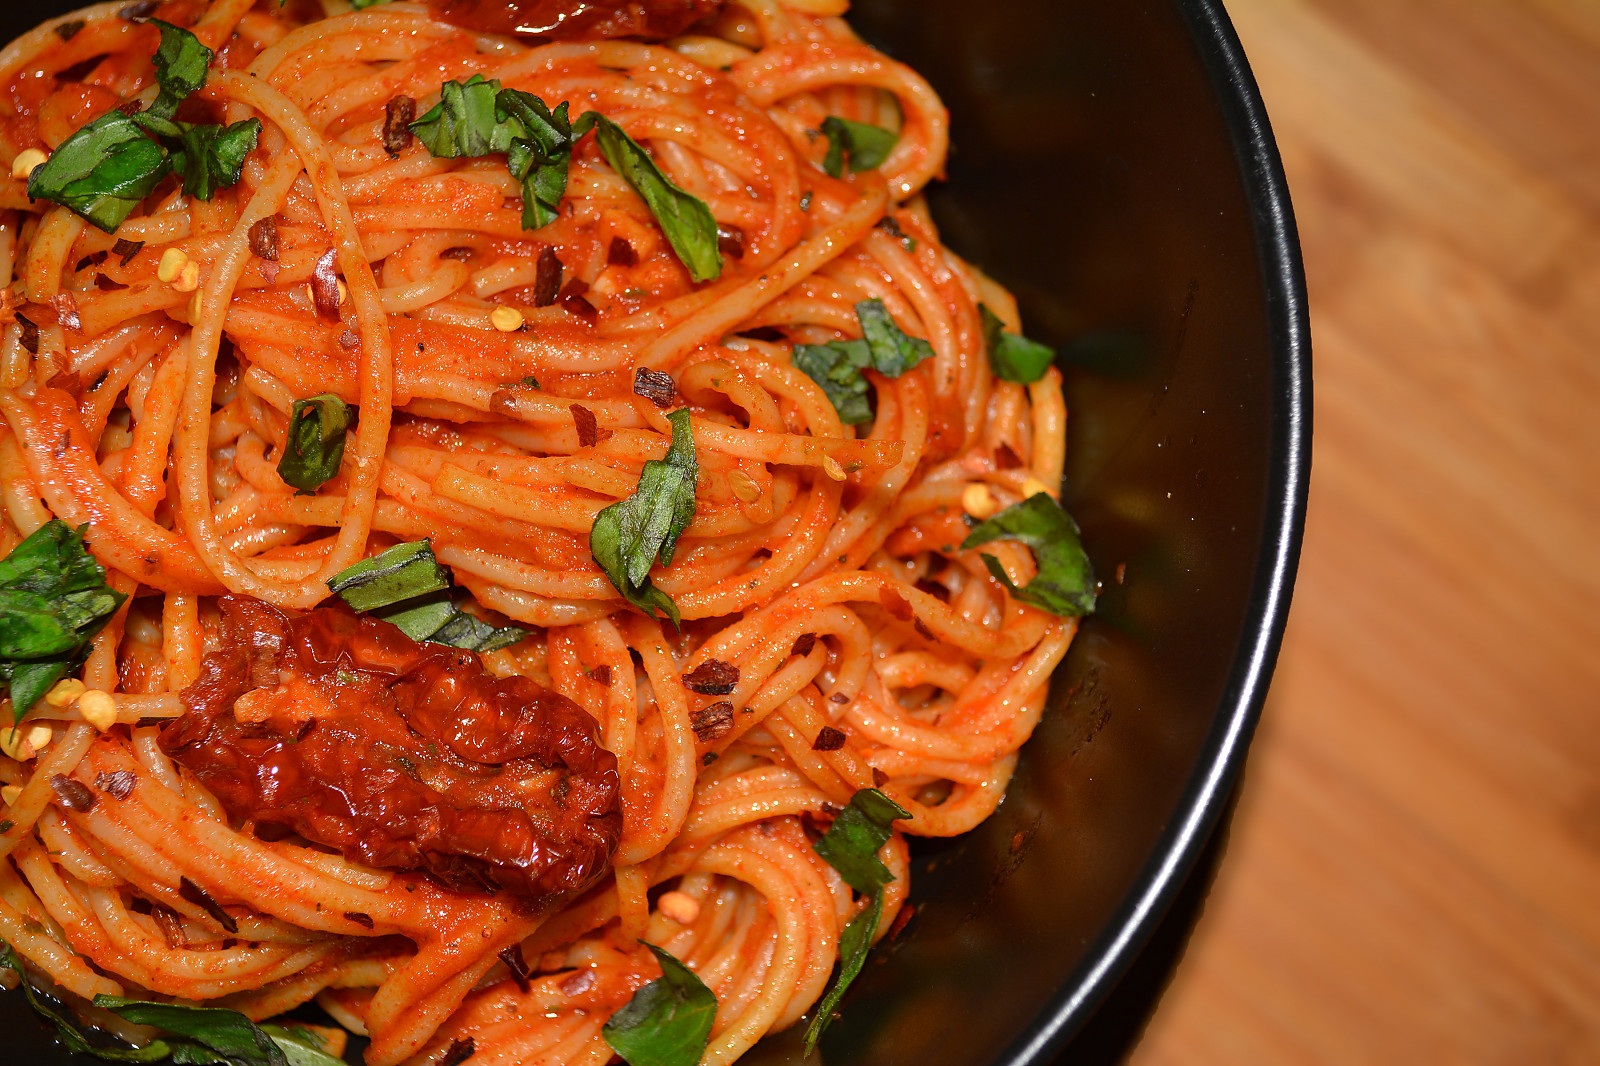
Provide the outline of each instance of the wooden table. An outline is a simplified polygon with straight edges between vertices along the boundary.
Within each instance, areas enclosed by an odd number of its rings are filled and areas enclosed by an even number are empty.
[[[1131,1061],[1136,1065],[1265,1063],[1600,1063],[1600,0],[1227,0],[1268,105],[1294,196],[1309,279],[1315,356],[1315,443],[1309,523],[1287,639],[1246,774],[1226,858],[1187,952]]]

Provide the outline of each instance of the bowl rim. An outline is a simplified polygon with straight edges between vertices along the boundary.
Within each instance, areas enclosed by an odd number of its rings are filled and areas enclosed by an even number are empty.
[[[1134,888],[1085,955],[1022,1034],[994,1060],[994,1066],[1043,1066],[1082,1028],[1134,962],[1182,889],[1229,804],[1263,706],[1286,625],[1303,536],[1311,461],[1312,403],[1311,346],[1307,295],[1300,245],[1288,186],[1263,99],[1222,0],[1171,0],[1188,28],[1232,141],[1262,269],[1273,374],[1267,507],[1243,635],[1199,758],[1175,806],[1173,817],[1136,880]]]

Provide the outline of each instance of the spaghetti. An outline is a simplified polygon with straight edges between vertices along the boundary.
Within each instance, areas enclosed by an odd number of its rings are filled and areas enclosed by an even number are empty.
[[[255,0],[111,1],[47,23],[0,51],[0,154],[23,163],[0,181],[0,275],[8,276],[0,354],[0,555],[59,518],[83,536],[121,602],[92,639],[82,668],[1,735],[5,808],[0,847],[0,938],[91,1023],[138,1040],[151,1034],[86,1004],[98,994],[205,1002],[263,1020],[312,1001],[369,1042],[371,1066],[434,1062],[470,1051],[472,1064],[605,1063],[614,1055],[601,1027],[665,967],[649,944],[682,961],[716,997],[704,1063],[722,1064],[802,1017],[825,992],[851,919],[873,907],[878,939],[900,918],[908,886],[905,835],[959,835],[995,810],[1076,627],[1071,612],[1040,609],[1044,554],[1010,526],[982,553],[966,548],[971,523],[1052,498],[1062,478],[1065,407],[1057,370],[1002,381],[983,355],[1018,320],[1011,296],[942,245],[919,192],[944,164],[947,114],[925,80],[854,37],[840,0],[736,0],[670,40],[521,40],[458,29],[421,4]],[[611,758],[621,827],[587,892],[477,891],[415,869],[357,863],[305,827],[269,834],[173,757],[209,659],[227,652],[222,597],[293,619],[329,600],[329,581],[377,552],[425,540],[465,591],[472,624],[525,630],[510,645],[464,654],[485,671],[584,708]],[[190,32],[216,59],[170,120],[260,131],[236,178],[205,199],[165,178],[109,233],[69,207],[30,197],[26,152],[47,157],[92,119],[158,102],[153,16]],[[501,151],[439,155],[414,132],[442,93],[475,77],[601,118],[594,136],[577,132],[552,220],[528,229],[531,194]],[[692,442],[690,519],[627,589],[597,561],[596,521],[673,462],[680,426]],[[907,812],[878,854],[891,879],[867,899],[813,845],[837,814],[872,788]],[[720,269],[697,283],[655,206],[613,151],[641,145],[668,186],[710,210]],[[297,492],[280,473],[311,396],[352,413],[330,471]],[[913,354],[897,375],[862,355],[877,329]],[[635,597],[670,603],[677,627]]]

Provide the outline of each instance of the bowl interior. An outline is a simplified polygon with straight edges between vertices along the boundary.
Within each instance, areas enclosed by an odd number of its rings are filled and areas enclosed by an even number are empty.
[[[865,37],[922,72],[950,105],[954,148],[947,181],[930,195],[947,243],[1018,293],[1028,334],[1060,347],[1071,409],[1066,496],[1105,586],[1099,613],[1086,624],[1052,687],[1051,704],[998,814],[968,837],[918,844],[913,885],[916,915],[905,936],[876,951],[821,1046],[829,1066],[941,1066],[1041,1062],[1083,1021],[1134,954],[1200,848],[1241,761],[1283,625],[1304,503],[1308,347],[1293,225],[1271,141],[1226,18],[1212,0],[988,0],[979,18],[960,0],[857,0],[851,20]],[[83,1063],[59,1050],[17,996],[0,996],[0,1019],[18,1062]],[[0,9],[0,41],[75,5],[43,0]],[[753,1062],[800,1061],[797,1030],[762,1043]]]

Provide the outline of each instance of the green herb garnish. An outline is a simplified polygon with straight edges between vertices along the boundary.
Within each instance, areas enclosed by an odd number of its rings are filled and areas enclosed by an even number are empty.
[[[172,169],[171,157],[162,147],[149,139],[132,119],[122,112],[114,109],[74,132],[54,151],[46,162],[34,168],[28,180],[29,199],[45,199],[65,206],[108,234],[113,232]]]
[[[962,551],[999,539],[1014,539],[1033,550],[1039,573],[1024,587],[1016,586],[996,557],[985,553],[982,558],[990,573],[1019,601],[1033,605],[1060,616],[1075,617],[1093,612],[1098,588],[1092,566],[1083,547],[1076,522],[1049,494],[1041,491],[973,528],[960,547]]]
[[[645,201],[674,251],[697,283],[720,276],[723,264],[717,233],[717,223],[707,204],[682,189],[664,175],[649,154],[616,123],[594,111],[584,112],[573,126],[574,137],[580,137],[594,128],[597,142],[606,160]]]
[[[310,494],[339,473],[346,444],[346,433],[352,421],[350,408],[335,395],[325,394],[294,401],[284,450],[276,468],[282,479],[301,493]]]
[[[697,464],[688,408],[681,408],[668,416],[672,426],[671,444],[664,460],[647,460],[636,488],[629,497],[605,508],[596,517],[590,533],[591,554],[626,601],[653,618],[658,608],[677,626],[681,625],[679,611],[673,600],[650,582],[649,571],[656,562],[665,567],[671,563],[680,535],[694,517]]]
[[[370,613],[396,626],[414,640],[486,652],[510,646],[528,635],[527,630],[517,626],[496,627],[462,610],[455,600],[450,571],[438,562],[427,539],[397,545],[347,568],[327,582],[331,591],[360,613]]]
[[[9,686],[13,723],[19,722],[50,689],[81,662],[94,638],[127,598],[106,584],[106,572],[84,545],[85,524],[75,531],[58,519],[50,521],[21,542],[0,563],[0,680]]]
[[[862,340],[836,341],[820,345],[801,344],[793,346],[793,363],[821,386],[845,424],[869,423],[873,416],[869,398],[869,384],[860,372],[869,367],[888,377],[898,377],[934,353],[927,340],[907,335],[898,328],[881,299],[859,301],[854,308],[863,332]]]
[[[824,171],[835,178],[842,176],[847,156],[849,168],[853,173],[878,167],[887,159],[898,140],[898,134],[891,130],[830,115],[822,122],[821,133],[829,139],[829,147],[823,163]]]
[[[640,988],[630,1001],[608,1019],[601,1032],[606,1041],[630,1066],[696,1066],[708,1044],[717,1008],[717,998],[696,974],[669,953],[652,944],[646,943],[662,967],[663,977]]]
[[[497,104],[500,111],[521,124],[525,136],[513,139],[507,153],[509,173],[522,184],[523,196],[522,226],[524,230],[537,229],[557,219],[567,182],[574,134],[568,118],[568,104],[562,101],[552,112],[538,96],[508,88],[498,95]]]
[[[834,1010],[849,985],[859,975],[883,914],[883,887],[895,879],[876,854],[892,835],[892,822],[912,815],[877,788],[858,790],[825,835],[813,845],[815,851],[827,861],[853,889],[871,898],[867,908],[850,922],[839,938],[840,970],[835,982],[819,1003],[805,1037],[805,1049],[808,1057],[830,1022]]]
[[[175,122],[177,107],[204,83],[214,53],[188,31],[154,19],[161,32],[161,43],[154,58],[159,92],[149,109],[129,115],[120,110],[109,111],[72,134],[28,178],[29,199],[45,199],[67,207],[107,233],[113,232],[170,171],[181,175],[184,193],[208,201],[218,189],[237,183],[244,160],[257,145],[262,124],[256,118],[226,126]]]
[[[829,863],[852,888],[864,894],[875,892],[894,879],[876,854],[892,835],[891,823],[895,820],[910,817],[910,813],[878,789],[863,789],[856,792],[851,801],[837,817],[824,837],[814,844],[814,850]]]
[[[555,220],[566,186],[574,135],[565,101],[551,111],[539,97],[519,90],[503,89],[500,82],[474,75],[465,82],[448,81],[441,86],[441,102],[409,126],[435,158],[466,158],[505,153],[510,174],[521,183],[523,192],[522,228],[535,230]]]
[[[979,308],[984,333],[985,345],[993,373],[1002,380],[1026,384],[1039,380],[1052,364],[1055,354],[1053,349],[1018,334],[1005,331],[1001,319],[986,305],[980,304]]]
[[[178,1064],[224,1064],[228,1066],[344,1066],[343,1062],[321,1050],[308,1031],[269,1024],[255,1025],[243,1014],[229,1009],[149,1002],[104,995],[95,997],[94,1004],[137,1024],[150,1025],[170,1034],[138,1048],[92,1043],[69,1015],[53,1006],[34,990],[14,949],[0,939],[0,966],[15,971],[21,979],[22,992],[33,1010],[55,1027],[58,1039],[68,1051],[114,1062],[152,1063],[169,1061]]]

